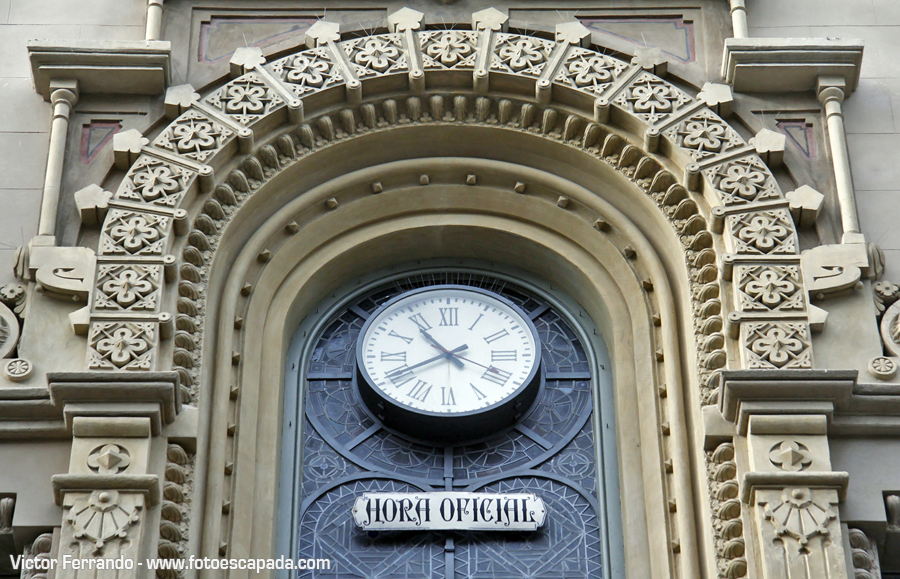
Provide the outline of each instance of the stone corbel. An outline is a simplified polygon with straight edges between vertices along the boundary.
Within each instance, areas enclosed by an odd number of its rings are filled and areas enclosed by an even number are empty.
[[[147,418],[154,436],[159,435],[163,426],[173,423],[181,409],[181,399],[177,372],[110,373],[106,372],[63,372],[48,374],[50,398],[53,405],[61,409],[68,429],[74,428],[75,417],[97,417],[122,416]]]
[[[54,475],[52,480],[56,503],[64,508],[58,560],[68,556],[77,559],[140,559],[142,542],[147,523],[146,508],[160,502],[160,481],[157,475],[148,473],[152,421],[148,417],[96,416],[74,416],[72,426],[73,440],[68,474]],[[78,579],[96,577],[95,572],[58,565],[56,579]],[[139,566],[129,570],[116,570],[116,577],[123,579],[143,576]]]

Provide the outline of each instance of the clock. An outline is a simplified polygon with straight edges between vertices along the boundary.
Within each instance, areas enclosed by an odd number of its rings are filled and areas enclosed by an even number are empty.
[[[477,439],[513,425],[532,405],[540,388],[541,343],[534,325],[528,315],[507,299],[484,289],[455,285],[439,285],[408,291],[387,302],[370,316],[360,332],[357,347],[357,388],[361,399],[370,413],[387,427],[415,438],[441,442],[455,442]]]

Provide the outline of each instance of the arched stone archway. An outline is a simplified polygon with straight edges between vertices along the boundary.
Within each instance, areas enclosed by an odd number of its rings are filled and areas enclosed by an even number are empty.
[[[633,471],[657,481],[631,540],[666,549],[653,557],[654,576],[692,576],[716,563],[699,552],[710,553],[714,530],[696,529],[693,502],[702,513],[733,519],[732,513],[707,506],[705,468],[687,468],[702,461],[697,435],[686,426],[699,420],[699,405],[715,402],[715,372],[729,364],[733,367],[811,368],[811,348],[797,242],[787,204],[755,146],[749,145],[713,111],[719,104],[714,86],[694,98],[657,75],[665,64],[642,52],[629,64],[582,46],[587,38],[576,25],[560,25],[555,41],[503,31],[503,22],[484,14],[472,31],[425,30],[419,17],[407,11],[392,20],[393,32],[341,41],[334,28],[323,22],[309,33],[311,48],[267,64],[253,50],[240,52],[233,63],[240,76],[202,98],[188,87],[172,88],[166,109],[174,119],[152,142],[135,147],[132,164],[110,203],[101,234],[86,369],[147,371],[174,368],[180,374],[185,399],[205,401],[208,395],[208,484],[194,510],[203,515],[202,553],[241,556],[271,552],[272,489],[260,490],[250,466],[266,459],[255,454],[273,433],[259,433],[258,407],[246,386],[254,384],[256,400],[273,401],[261,389],[282,383],[258,367],[261,362],[241,336],[252,333],[284,342],[285,328],[345,276],[348,262],[360,258],[346,248],[327,259],[318,256],[311,274],[285,298],[285,272],[297,275],[314,231],[359,234],[360,223],[385,210],[383,222],[348,247],[391,247],[390,233],[408,218],[410,229],[434,227],[416,218],[445,215],[444,233],[458,242],[478,228],[490,233],[475,237],[484,247],[497,232],[529,227],[522,240],[540,240],[542,218],[556,224],[543,261],[567,256],[566,242],[573,253],[627,274],[617,281],[592,282],[589,266],[547,272],[577,278],[599,295],[637,301],[626,310],[643,341],[639,362],[658,395],[647,404],[657,410],[636,434],[650,449],[631,458],[646,465]],[[148,312],[103,289],[122,275],[152,279]],[[440,185],[453,199],[428,199],[408,216],[412,189]],[[590,314],[614,328],[628,325],[599,306]],[[514,171],[505,165],[517,160],[487,146],[510,146],[523,156]],[[260,491],[270,502],[258,506],[246,500]],[[246,529],[232,523],[240,515],[254,520]],[[725,565],[741,558],[719,550]],[[504,191],[509,195],[478,196],[479,190]],[[708,459],[728,463],[727,449]],[[410,248],[409,241],[393,245],[394,252]],[[110,348],[113,336],[129,346]],[[217,514],[225,500],[233,513]],[[670,522],[653,530],[651,520]]]

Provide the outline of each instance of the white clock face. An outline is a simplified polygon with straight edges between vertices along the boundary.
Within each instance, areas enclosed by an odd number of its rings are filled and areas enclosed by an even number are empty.
[[[364,368],[363,374],[375,388],[400,405],[420,411],[451,414],[472,412],[491,407],[509,398],[534,376],[540,355],[535,328],[518,310],[506,302],[489,294],[453,286],[412,292],[377,313],[364,330],[359,357]]]

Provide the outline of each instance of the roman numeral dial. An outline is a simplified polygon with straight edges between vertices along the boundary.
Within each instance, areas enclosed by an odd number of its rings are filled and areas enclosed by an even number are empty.
[[[360,334],[357,355],[361,394],[377,417],[406,412],[432,417],[439,424],[442,417],[483,415],[488,423],[491,415],[518,402],[516,407],[521,415],[521,396],[534,398],[539,380],[540,344],[536,329],[528,316],[505,298],[485,290],[463,286],[434,286],[407,292],[388,302],[369,317]],[[420,425],[428,422],[412,420]]]

